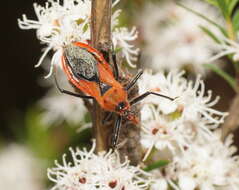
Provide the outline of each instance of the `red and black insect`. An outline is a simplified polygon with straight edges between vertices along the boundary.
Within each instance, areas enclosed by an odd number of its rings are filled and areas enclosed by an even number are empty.
[[[139,78],[143,73],[141,69],[138,73],[125,87],[118,81],[119,75],[117,64],[114,61],[114,69],[111,68],[110,64],[106,62],[103,56],[100,52],[86,44],[78,42],[75,42],[65,47],[64,50],[61,61],[63,69],[66,74],[68,79],[74,86],[87,95],[83,95],[68,91],[60,88],[55,77],[56,85],[60,92],[74,96],[89,99],[95,99],[104,110],[110,112],[110,116],[113,112],[114,113],[118,114],[114,128],[112,140],[112,148],[116,147],[120,129],[121,125],[122,119],[125,118],[137,124],[138,120],[134,113],[131,110],[131,106],[132,106],[146,97],[151,94],[159,96],[173,100],[172,98],[150,91],[143,94],[131,100],[128,100],[128,94],[129,90],[133,87]]]

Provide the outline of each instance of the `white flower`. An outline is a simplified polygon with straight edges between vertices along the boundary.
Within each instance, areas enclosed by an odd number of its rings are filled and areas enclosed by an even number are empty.
[[[31,152],[24,147],[19,145],[13,144],[6,146],[4,149],[0,150],[0,189],[19,190],[40,190],[44,189],[43,180],[43,176],[40,174],[43,174],[40,164],[37,159],[33,156]]]
[[[178,70],[185,68],[191,71],[204,74],[205,72],[203,65],[213,54],[218,49],[216,45],[198,26],[204,26],[214,31],[210,24],[201,18],[177,5],[174,1],[166,1],[163,3],[149,3],[145,8],[140,18],[142,18],[139,22],[141,26],[142,36],[145,41],[145,47],[142,52],[146,60],[144,60],[145,66],[149,66],[153,69],[157,71],[164,69],[165,70],[170,71],[175,69]],[[216,12],[216,10],[211,7],[207,6],[207,4],[201,1],[183,0],[181,3],[190,8],[204,14],[206,13],[208,18],[220,20]]]
[[[48,176],[51,181],[55,182],[55,186],[51,189],[64,190],[75,190],[79,189],[84,190],[94,190],[100,189],[105,190],[109,190],[113,189],[118,190],[136,190],[147,189],[150,182],[149,177],[150,175],[144,172],[137,167],[129,165],[129,161],[127,160],[121,164],[118,153],[112,153],[112,151],[108,152],[109,153],[102,152],[97,155],[94,153],[95,147],[95,140],[91,149],[89,152],[85,149],[82,150],[76,149],[76,151],[70,149],[73,161],[72,163],[66,161],[66,155],[63,156],[63,164],[61,165],[56,161],[56,168],[48,169]]]
[[[133,45],[128,42],[136,40],[138,36],[138,34],[135,27],[129,32],[127,28],[123,27],[121,28],[115,28],[115,30],[113,32],[112,43],[113,41],[114,48],[118,48],[116,47],[122,48],[122,53],[123,57],[125,57],[128,64],[132,67],[136,67],[137,66],[133,64],[132,61],[137,61],[137,56],[139,52],[139,48],[134,48],[134,45]]]
[[[18,19],[18,24],[21,29],[33,29],[37,30],[37,36],[40,41],[46,45],[46,47],[36,67],[40,66],[43,60],[50,50],[56,51],[52,58],[51,67],[50,71],[46,78],[50,76],[53,68],[53,64],[59,65],[62,54],[62,47],[75,41],[78,41],[86,43],[90,38],[90,34],[91,0],[64,0],[62,5],[59,0],[48,0],[45,5],[45,7],[40,6],[35,3],[34,8],[38,20],[31,20],[26,17],[26,15],[23,15],[23,20]],[[114,43],[115,48],[122,48],[122,54],[126,59],[129,65],[133,66],[132,61],[136,60],[135,55],[136,57],[138,53],[138,49],[135,49],[134,46],[129,44],[129,43],[137,38],[137,33],[134,28],[130,33],[126,28],[117,28],[116,25],[118,25],[118,17],[122,11],[118,10],[113,14],[112,19],[113,31],[112,40]],[[114,6],[120,1],[117,1],[112,5]]]
[[[147,150],[147,151],[144,157],[144,161],[147,158],[153,147],[154,147],[158,150],[160,150],[169,149],[174,156],[180,149],[182,152],[185,146],[189,146],[187,140],[187,139],[190,140],[186,131],[179,121],[168,121],[167,119],[163,118],[163,116],[158,113],[153,105],[150,106],[150,111],[153,117],[151,119],[144,121],[142,121],[142,125],[141,127],[142,131],[141,138],[141,143]]]
[[[233,57],[232,57],[234,61],[239,61],[239,45],[237,41],[234,41],[225,37],[222,37],[220,45],[219,43],[218,45],[221,50],[221,51],[209,59],[208,62],[211,62],[216,60],[222,57],[227,55],[231,55],[232,53]]]
[[[59,65],[62,52],[62,47],[74,41],[80,41],[85,42],[90,39],[90,35],[89,26],[87,27],[90,17],[90,12],[91,1],[87,0],[86,1],[78,0],[64,0],[61,6],[59,0],[49,0],[44,7],[34,4],[34,9],[37,16],[38,21],[30,20],[23,14],[23,20],[18,19],[19,27],[22,29],[36,29],[38,39],[43,43],[47,45],[36,67],[40,66],[43,60],[49,51],[52,50],[56,51],[52,58],[51,67],[50,71],[46,78],[50,76],[53,68],[53,64]]]
[[[141,94],[147,91],[154,91],[170,97],[177,98],[173,101],[160,97],[151,95],[150,98],[146,98],[143,102],[143,106],[147,106],[147,104],[152,104],[158,107],[158,111],[160,111],[166,115],[175,113],[179,113],[179,118],[189,121],[194,121],[203,120],[208,124],[215,128],[219,124],[223,122],[225,117],[228,113],[221,112],[211,108],[218,102],[219,98],[218,96],[215,100],[212,100],[212,91],[208,91],[206,96],[205,93],[205,85],[200,76],[197,77],[195,83],[191,81],[187,81],[183,76],[184,72],[176,73],[178,72],[171,72],[166,76],[162,73],[151,74],[150,72],[145,72],[139,81],[139,93]]]
[[[156,176],[155,172],[152,172],[155,174],[153,175],[157,177],[157,178],[153,180],[153,184],[151,186],[150,190],[168,190],[168,184],[167,180],[163,177],[159,171],[157,171],[157,174],[159,175]]]
[[[205,96],[205,87],[203,81],[197,76],[195,83],[188,81],[182,76],[183,72],[178,73],[176,72],[171,72],[166,75],[162,73],[151,74],[150,72],[145,72],[138,82],[139,86],[139,95],[147,91],[154,91],[176,99],[173,101],[160,97],[152,95],[142,101],[141,118],[142,128],[141,143],[147,150],[144,159],[146,159],[153,147],[157,149],[157,151],[163,151],[166,149],[170,150],[172,156],[178,155],[180,153],[184,152],[184,149],[189,147],[195,141],[209,139],[213,136],[211,130],[216,128],[223,122],[225,117],[228,114],[216,110],[211,107],[217,103],[218,98],[211,100],[211,91],[209,91],[207,96]]]
[[[59,124],[65,121],[69,124],[76,125],[80,124],[84,125],[87,123],[84,123],[84,119],[88,111],[83,102],[82,98],[72,96],[61,93],[55,86],[54,84],[54,80],[43,80],[40,85],[50,88],[46,94],[38,103],[39,105],[43,110],[41,117],[43,123],[49,126],[53,124]],[[61,88],[69,91],[77,93],[74,88],[70,85],[69,85],[68,81],[63,72],[57,72],[57,80]]]
[[[174,161],[167,166],[165,170],[168,177],[170,176],[173,181],[175,180],[178,181],[178,185],[180,190],[192,190],[196,189],[205,190],[214,190],[239,189],[239,161],[238,156],[233,156],[237,149],[233,146],[231,146],[232,140],[232,136],[229,136],[224,145],[220,140],[220,137],[215,136],[209,141],[205,141],[201,143],[195,143],[188,148],[183,154],[174,157]]]
[[[68,122],[70,124],[77,125],[75,124],[83,123],[87,110],[82,99],[80,98],[75,97],[63,94],[59,92],[54,92],[57,90],[52,90],[39,102],[41,107],[45,110],[42,114],[42,120],[44,124],[50,125],[54,123],[58,123],[58,124],[64,121]]]

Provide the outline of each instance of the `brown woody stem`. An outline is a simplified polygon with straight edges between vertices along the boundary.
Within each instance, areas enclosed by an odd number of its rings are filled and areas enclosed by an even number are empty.
[[[224,141],[228,135],[229,134],[234,132],[239,126],[239,73],[236,69],[236,78],[235,76],[236,82],[236,91],[237,91],[235,96],[232,101],[229,110],[229,114],[226,119],[222,126],[222,140]],[[236,64],[238,64],[237,62]]]
[[[92,0],[91,25],[91,45],[100,51],[103,52],[106,57],[110,59],[106,61],[112,62],[110,53],[111,47],[111,20],[112,0]],[[140,128],[131,122],[124,120],[122,124],[120,137],[119,142],[118,150],[123,161],[127,155],[132,165],[137,165],[140,161],[142,157],[142,152],[140,144]],[[93,121],[93,128],[94,136],[96,140],[96,152],[105,151],[109,150],[109,144],[112,131],[114,124],[114,118],[110,121],[103,125],[102,123],[105,113],[103,109],[99,106],[97,102],[94,102],[93,109],[92,117]],[[128,96],[131,99],[138,95],[137,84],[130,92]],[[121,76],[119,82],[123,83],[127,82],[131,79],[126,77]],[[139,108],[135,105],[135,111],[139,113]]]
[[[226,119],[223,125],[222,126],[222,138],[224,141],[228,134],[236,130],[239,126],[239,95],[238,93],[234,98],[229,109],[229,114]]]
[[[112,0],[92,0],[91,17],[91,45],[97,49],[102,52],[108,53],[109,54],[111,42],[111,12]],[[104,115],[104,111],[102,109],[95,100],[94,102],[93,109],[93,113],[92,117],[93,121],[93,128],[94,136],[96,140],[96,152],[105,151],[108,149],[109,130],[109,126],[103,125],[102,123]]]

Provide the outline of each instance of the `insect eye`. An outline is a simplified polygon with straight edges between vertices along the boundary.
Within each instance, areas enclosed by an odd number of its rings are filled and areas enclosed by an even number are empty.
[[[124,102],[120,102],[116,107],[116,111],[120,111],[121,110],[126,106],[126,103]]]

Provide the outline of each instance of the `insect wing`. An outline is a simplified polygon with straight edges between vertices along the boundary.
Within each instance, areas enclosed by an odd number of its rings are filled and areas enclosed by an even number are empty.
[[[99,76],[97,67],[98,61],[92,54],[83,48],[71,44],[66,47],[64,53],[65,62],[68,64],[72,71],[72,72],[76,78],[91,81],[99,81]]]
[[[63,55],[62,57],[62,65],[63,69],[67,76],[69,81],[76,87],[86,94],[87,94],[94,97],[94,98],[99,99],[100,95],[99,87],[97,83],[95,82],[79,79],[75,78],[74,74],[73,74],[72,70],[68,64],[66,64],[64,57]]]
[[[92,47],[87,44],[79,42],[76,42],[73,44],[79,47],[83,48],[92,54],[98,62],[97,63],[104,67],[113,77],[113,71],[109,63],[106,62],[101,52],[100,52],[96,49]],[[98,68],[98,65],[97,66]]]

